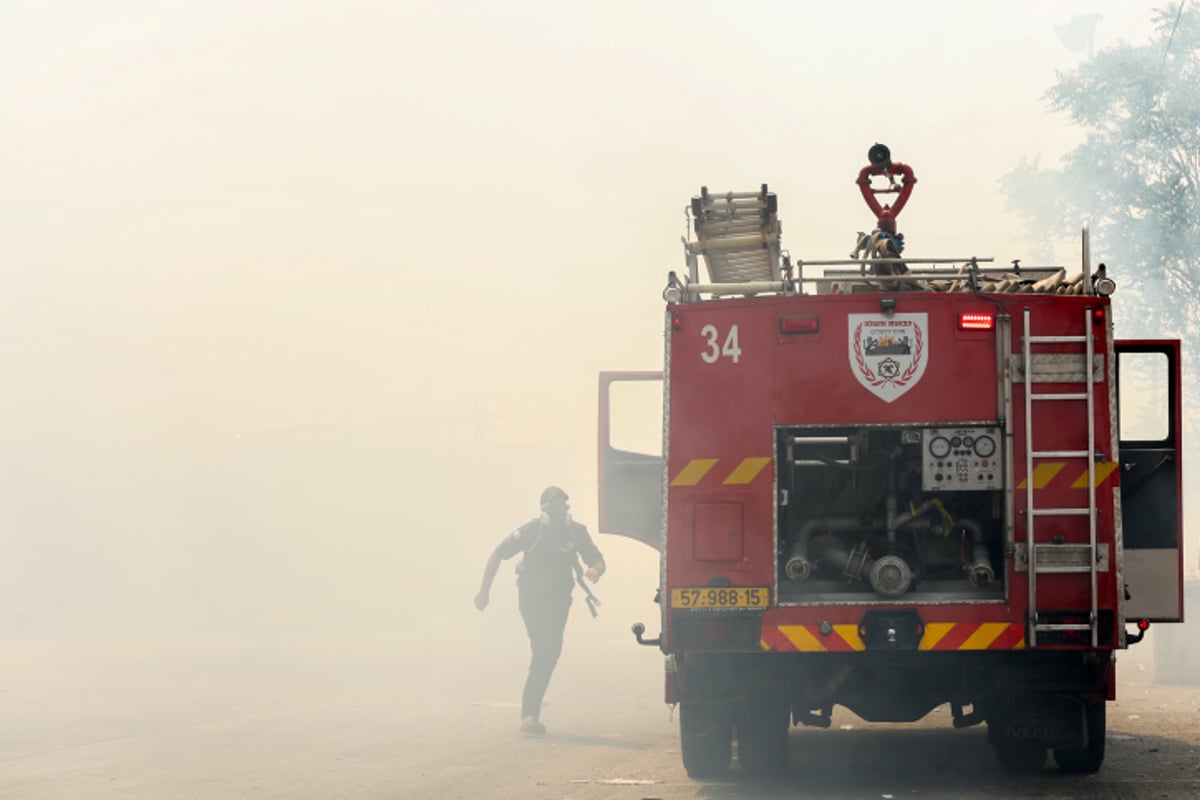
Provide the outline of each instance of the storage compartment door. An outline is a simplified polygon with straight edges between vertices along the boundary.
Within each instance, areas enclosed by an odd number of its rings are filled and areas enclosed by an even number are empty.
[[[1120,483],[1124,556],[1123,571],[1128,597],[1125,606],[1125,618],[1167,622],[1183,620],[1183,581],[1181,405],[1179,347],[1178,340],[1160,341],[1117,341],[1117,394],[1120,431]]]

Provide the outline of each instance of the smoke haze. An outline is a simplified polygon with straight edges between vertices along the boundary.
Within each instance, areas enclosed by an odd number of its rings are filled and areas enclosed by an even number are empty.
[[[921,179],[900,223],[915,256],[1021,258],[1034,249],[1005,210],[996,181],[1026,154],[1053,158],[1076,144],[1076,133],[1044,108],[1040,94],[1082,55],[1063,46],[1053,27],[1080,13],[1101,12],[1095,46],[1148,35],[1152,3],[1080,0],[1013,11],[1010,3],[859,3],[854,10],[809,4],[609,3],[141,2],[8,3],[0,13],[0,242],[0,357],[4,413],[0,415],[0,635],[15,657],[80,642],[163,650],[201,641],[243,642],[267,675],[279,659],[270,642],[304,639],[422,654],[399,675],[461,676],[488,659],[517,696],[527,652],[507,563],[484,616],[470,605],[485,559],[499,539],[536,513],[536,496],[548,482],[568,488],[575,517],[596,532],[596,375],[602,369],[659,369],[662,352],[661,292],[668,270],[682,268],[683,206],[700,187],[746,190],[767,182],[779,196],[785,243],[795,258],[842,258],[871,219],[852,182],[872,142],[885,142]],[[609,564],[600,619],[588,620],[578,599],[567,640],[631,648],[630,622],[656,623],[657,555],[641,544],[597,536]],[[655,442],[654,401],[641,401],[650,416],[627,420],[641,441]]]

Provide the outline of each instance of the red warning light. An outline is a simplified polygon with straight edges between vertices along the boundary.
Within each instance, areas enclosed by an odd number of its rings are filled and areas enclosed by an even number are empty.
[[[1146,631],[1150,626],[1150,621],[1147,619],[1140,619],[1136,624],[1138,629],[1142,631]]]
[[[792,316],[785,316],[780,318],[780,329],[782,333],[787,334],[817,333],[819,329],[819,318],[815,315],[794,315]]]
[[[959,328],[963,330],[993,330],[995,326],[995,315],[986,313],[961,313],[958,320]]]

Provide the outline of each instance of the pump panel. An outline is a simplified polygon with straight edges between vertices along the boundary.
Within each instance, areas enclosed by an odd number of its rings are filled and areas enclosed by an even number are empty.
[[[1003,472],[1001,468],[1001,432],[997,427],[970,427],[966,428],[928,428],[923,431],[922,451],[923,455],[922,488],[927,491],[965,491],[1003,489]]]

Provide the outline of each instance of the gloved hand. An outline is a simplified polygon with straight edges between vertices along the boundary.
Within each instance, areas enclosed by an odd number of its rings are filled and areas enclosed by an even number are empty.
[[[606,566],[604,561],[600,561],[588,568],[585,574],[586,576],[591,582],[596,583],[606,570]]]

